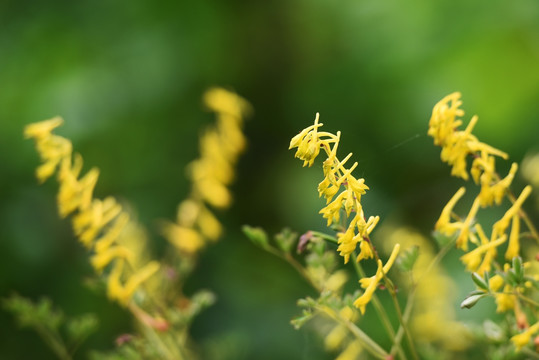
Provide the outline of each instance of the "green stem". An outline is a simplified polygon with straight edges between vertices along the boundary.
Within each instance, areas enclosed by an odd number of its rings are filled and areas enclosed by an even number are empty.
[[[327,240],[333,243],[338,244],[338,241],[336,237],[331,235],[316,231],[311,231],[312,234],[325,240]]]
[[[322,306],[318,305],[316,309],[326,314],[335,320],[339,323],[347,327],[350,332],[361,342],[366,351],[367,351],[376,358],[385,360],[390,355],[371,338],[353,323],[343,318],[337,313],[332,309],[326,306]]]
[[[274,255],[286,261],[296,269],[296,270],[304,279],[308,281],[309,284],[319,292],[323,291],[311,278],[308,274],[305,268],[293,257],[288,253],[283,253],[276,249],[270,246],[267,247],[263,249]]]
[[[397,345],[395,338],[395,333],[390,321],[376,293],[374,293],[371,299],[371,303],[373,304],[374,308],[384,327],[386,332],[390,338],[391,341],[397,346],[397,350],[400,356],[403,360],[406,360],[406,357],[399,343]],[[360,264],[356,261],[357,255],[355,249],[352,254],[354,260],[353,263],[355,270],[357,274],[358,278],[365,278],[366,274]]]
[[[35,328],[38,334],[41,336],[45,343],[47,343],[52,350],[58,357],[59,359],[66,360],[71,360],[72,358],[69,353],[59,335],[40,325],[36,325]]]
[[[403,318],[406,323],[409,319],[413,305],[415,294],[415,290],[416,286],[414,286],[408,297],[404,312]],[[404,334],[405,328],[401,325],[399,328],[395,337],[395,341],[390,353],[390,354],[394,356],[400,348],[400,343]]]

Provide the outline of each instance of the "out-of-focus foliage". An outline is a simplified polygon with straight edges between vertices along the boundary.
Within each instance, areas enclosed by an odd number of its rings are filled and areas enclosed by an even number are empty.
[[[539,130],[539,3],[534,0],[502,1],[407,1],[320,0],[155,2],[59,1],[3,1],[0,5],[0,237],[0,296],[4,297],[14,291],[34,299],[46,294],[68,314],[100,313],[100,331],[88,338],[87,347],[105,352],[114,346],[113,339],[130,329],[129,317],[93,287],[85,252],[75,240],[68,223],[57,219],[52,181],[39,188],[32,174],[38,161],[30,142],[21,137],[25,124],[60,115],[67,121],[60,133],[72,140],[87,162],[102,169],[97,196],[112,195],[133,205],[140,221],[148,226],[156,252],[163,251],[165,242],[159,235],[154,220],[173,218],[178,202],[190,191],[183,167],[197,155],[197,137],[202,126],[212,121],[212,115],[201,112],[200,94],[210,85],[229,86],[251,102],[255,111],[245,128],[250,144],[234,185],[235,205],[222,218],[227,231],[222,241],[205,253],[188,289],[210,288],[218,296],[216,305],[201,315],[194,324],[193,335],[209,359],[327,358],[316,337],[294,331],[287,322],[296,313],[295,300],[311,291],[292,271],[245,240],[239,229],[242,223],[256,224],[272,231],[287,225],[299,231],[324,228],[325,223],[311,212],[322,204],[313,191],[319,170],[302,171],[287,152],[288,142],[297,130],[309,125],[319,110],[329,131],[342,130],[345,137],[343,152],[354,151],[360,176],[367,178],[371,191],[365,202],[371,213],[405,222],[429,233],[443,205],[458,186],[425,133],[433,102],[456,89],[466,94],[467,114],[481,114],[474,134],[511,155],[510,161],[520,162],[527,151],[536,147]],[[0,312],[0,358],[47,358],[48,352],[34,333],[17,331],[12,317]],[[482,317],[474,307],[466,316]],[[470,288],[459,290],[465,296]]]

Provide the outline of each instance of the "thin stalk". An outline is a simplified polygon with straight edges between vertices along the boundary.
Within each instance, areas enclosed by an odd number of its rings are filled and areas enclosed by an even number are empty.
[[[40,325],[36,325],[35,328],[37,332],[50,347],[54,353],[58,356],[59,359],[66,360],[71,360],[72,358],[66,348],[63,342],[60,337],[57,333],[51,331],[45,327]]]
[[[385,360],[390,355],[371,338],[353,323],[343,318],[337,313],[332,309],[326,306],[317,306],[316,309],[320,311],[325,313],[339,323],[346,326],[351,333],[361,342],[366,351],[367,351],[376,358]]]
[[[408,297],[406,305],[404,311],[403,319],[407,322],[410,317],[413,306],[415,295],[415,290],[416,286],[414,286]],[[400,348],[400,343],[404,334],[405,328],[401,325],[399,328],[395,337],[395,341],[390,353],[393,357]]]
[[[276,256],[286,261],[295,268],[297,272],[314,288],[319,292],[322,290],[311,278],[308,274],[304,267],[293,257],[288,253],[282,253],[276,249],[272,247],[268,246],[263,248],[263,249]]]
[[[374,293],[371,299],[371,303],[373,304],[374,308],[382,323],[386,332],[390,338],[391,341],[397,346],[397,350],[400,356],[403,360],[407,359],[400,345],[400,343],[396,344],[396,336],[394,330],[388,317],[376,293]],[[353,251],[352,255],[354,260],[353,262],[354,267],[357,274],[358,278],[365,278],[366,274],[363,269],[359,263],[355,261],[357,257],[356,251]]]
[[[399,321],[400,325],[404,330],[410,350],[414,359],[419,360],[413,340],[410,332],[402,315],[402,311],[397,298],[395,288],[392,282],[387,276],[384,271],[382,271],[383,281],[384,279],[384,284],[388,290],[392,299]],[[372,248],[374,256],[376,261],[381,261],[377,251],[374,248],[370,239],[366,238],[369,242]]]

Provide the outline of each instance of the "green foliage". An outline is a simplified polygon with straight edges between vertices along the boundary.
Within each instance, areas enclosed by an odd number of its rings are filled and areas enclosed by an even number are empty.
[[[419,255],[419,246],[415,245],[413,245],[401,254],[399,256],[397,259],[397,264],[399,267],[401,271],[406,272],[411,271]]]
[[[44,341],[60,359],[70,359],[73,354],[83,341],[92,333],[96,331],[98,324],[97,318],[92,314],[86,314],[71,318],[66,318],[60,310],[53,308],[52,303],[49,299],[44,298],[35,303],[28,299],[15,294],[10,297],[2,300],[4,309],[12,313],[20,326],[34,329],[43,339]],[[64,332],[67,339],[64,339]]]

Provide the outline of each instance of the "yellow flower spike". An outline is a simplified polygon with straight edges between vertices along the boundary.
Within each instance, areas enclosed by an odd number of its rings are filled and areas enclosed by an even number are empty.
[[[101,273],[104,268],[113,260],[116,258],[120,258],[127,259],[131,256],[130,251],[126,248],[117,244],[116,246],[111,247],[102,252],[94,254],[90,260],[91,264],[98,273]]]
[[[471,272],[477,272],[481,273],[485,270],[490,269],[490,264],[488,261],[484,266],[483,264],[484,269],[480,272],[478,268],[481,263],[483,254],[495,249],[506,241],[507,237],[508,236],[504,235],[495,241],[491,241],[478,247],[464,255],[460,257],[460,260],[466,265],[466,269]],[[491,254],[488,258],[492,260]]]
[[[511,340],[519,352],[523,347],[524,347],[528,345],[530,341],[532,336],[538,332],[539,332],[539,322],[538,322],[531,326],[523,332],[512,337]]]
[[[496,204],[500,204],[504,196],[511,184],[518,168],[518,163],[513,163],[509,172],[508,175],[493,186],[493,193],[494,199]]]
[[[451,214],[456,204],[465,193],[465,188],[461,187],[449,201],[443,209],[439,218],[435,225],[435,230],[448,236],[452,235],[456,232],[458,228],[454,226],[451,222]]]
[[[519,238],[520,236],[520,217],[517,212],[512,218],[512,222],[510,234],[509,239],[508,247],[505,254],[505,259],[510,260],[515,257],[519,256],[520,246]]]

